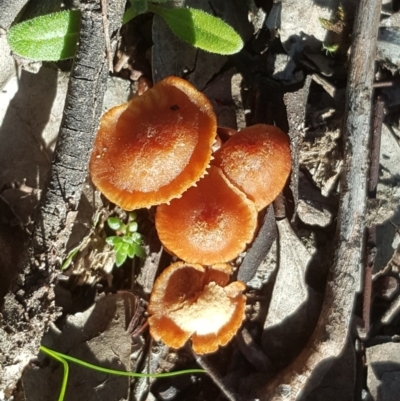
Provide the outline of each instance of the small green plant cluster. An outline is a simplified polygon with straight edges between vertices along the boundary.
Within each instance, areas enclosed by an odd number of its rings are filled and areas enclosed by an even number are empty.
[[[243,41],[236,31],[222,20],[201,10],[189,8],[171,8],[154,4],[155,3],[164,3],[164,0],[153,0],[149,2],[145,0],[130,0],[130,5],[123,17],[123,23],[126,23],[138,15],[149,11],[158,15],[165,20],[172,32],[182,40],[198,48],[209,52],[226,55],[237,53],[243,48]],[[33,19],[16,24],[10,28],[7,36],[10,47],[15,54],[28,59],[43,61],[56,61],[74,57],[78,39],[81,14],[79,10],[67,10],[51,14],[37,17]]]
[[[58,401],[64,401],[69,377],[69,366],[68,362],[70,362],[91,370],[112,375],[137,378],[164,378],[182,375],[204,373],[206,372],[202,369],[190,369],[179,371],[166,373],[152,374],[147,374],[110,369],[95,365],[48,348],[44,346],[40,346],[40,351],[59,362],[63,365],[63,376]]]
[[[131,212],[128,216],[128,221],[126,225],[117,217],[110,217],[107,221],[109,227],[116,232],[117,235],[107,237],[106,242],[113,247],[116,257],[116,266],[119,267],[125,262],[128,257],[132,258],[136,256],[144,258],[146,255],[142,245],[142,235],[137,232],[138,226],[136,219],[136,212]]]

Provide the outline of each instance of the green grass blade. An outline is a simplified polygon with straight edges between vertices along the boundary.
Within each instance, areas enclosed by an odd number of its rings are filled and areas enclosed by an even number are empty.
[[[237,32],[230,26],[220,19],[200,10],[187,8],[168,9],[156,6],[154,4],[148,3],[149,10],[163,18],[176,36],[198,48],[213,53],[225,55],[235,54],[241,50],[243,46],[243,41]]]
[[[62,271],[67,269],[71,264],[73,259],[78,252],[80,248],[80,245],[78,245],[78,246],[71,250],[67,257],[63,263],[61,267],[61,269]]]
[[[71,58],[75,55],[78,38],[80,22],[80,10],[69,10],[42,16],[17,24],[10,28],[7,36],[9,44],[14,53],[22,57],[34,60],[55,61]]]
[[[132,372],[123,371],[105,368],[98,366],[64,354],[58,352],[47,348],[41,345],[40,350],[55,358],[58,357],[57,360],[62,359],[76,364],[89,369],[112,375],[141,378],[163,378],[170,377],[187,374],[206,373],[206,371],[202,369],[188,369],[175,372],[148,374]]]
[[[69,372],[69,366],[62,354],[60,355],[54,351],[51,350],[44,346],[40,346],[40,350],[44,353],[61,363],[62,363],[63,367],[63,378],[59,396],[58,401],[63,401],[65,397],[66,390],[68,382]]]

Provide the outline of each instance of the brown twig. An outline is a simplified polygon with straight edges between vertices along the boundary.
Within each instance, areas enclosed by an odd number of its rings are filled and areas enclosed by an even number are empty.
[[[350,325],[356,291],[359,285],[359,272],[362,260],[365,234],[365,224],[369,146],[371,122],[371,109],[377,36],[381,4],[381,0],[361,0],[354,27],[352,51],[349,71],[343,132],[344,152],[344,167],[341,179],[341,198],[335,242],[336,248],[334,260],[329,272],[324,301],[317,325],[307,345],[299,356],[273,380],[256,392],[261,401],[282,400],[297,400],[318,385],[331,365],[334,358],[338,356],[346,343]]]
[[[376,226],[374,225],[367,230],[367,250],[366,261],[364,271],[363,299],[363,308],[362,310],[363,326],[360,331],[360,337],[367,338],[370,330],[370,315],[371,311],[372,291],[372,274],[375,260],[376,250]]]
[[[372,295],[372,274],[374,266],[376,253],[376,225],[373,225],[367,229],[367,239],[366,260],[364,272],[363,305],[362,315],[363,319],[363,326],[359,333],[361,337],[365,338],[369,335],[370,327],[370,318]],[[371,159],[368,183],[368,195],[370,199],[376,198],[376,194],[379,177],[379,163],[380,155],[381,133],[384,115],[384,103],[381,97],[379,95],[375,100],[373,111],[372,138],[371,151]]]
[[[378,96],[375,101],[373,112],[373,131],[371,149],[371,161],[369,177],[368,186],[368,194],[370,198],[375,198],[376,194],[377,186],[379,178],[379,163],[380,155],[381,135],[382,127],[384,116],[384,102],[381,96]]]

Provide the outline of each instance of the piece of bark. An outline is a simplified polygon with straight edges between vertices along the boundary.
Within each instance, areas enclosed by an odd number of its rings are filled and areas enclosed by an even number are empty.
[[[55,152],[53,167],[46,193],[43,198],[43,205],[37,216],[35,230],[29,252],[29,257],[12,290],[5,298],[5,304],[2,310],[3,318],[0,328],[0,341],[2,350],[7,350],[7,357],[0,367],[0,392],[4,392],[6,397],[10,397],[22,371],[32,357],[36,355],[43,333],[47,330],[49,323],[57,317],[59,313],[54,303],[54,287],[60,262],[65,256],[65,246],[76,215],[83,184],[87,175],[87,165],[95,133],[97,131],[108,74],[105,53],[105,44],[102,15],[99,1],[93,0],[84,3],[82,7],[82,17],[78,51],[75,59],[68,92],[63,120]],[[114,42],[121,23],[125,4],[124,0],[110,2],[108,17]]]
[[[305,399],[308,392],[317,386],[325,375],[334,360],[341,352],[346,341],[353,310],[355,295],[359,285],[360,268],[363,251],[365,224],[369,145],[371,126],[371,109],[377,34],[379,21],[381,0],[361,0],[354,28],[346,101],[346,112],[343,131],[344,149],[344,165],[341,182],[341,198],[336,237],[336,250],[334,260],[329,272],[325,296],[320,317],[314,332],[305,348],[297,358],[273,380],[256,392],[261,401]]]

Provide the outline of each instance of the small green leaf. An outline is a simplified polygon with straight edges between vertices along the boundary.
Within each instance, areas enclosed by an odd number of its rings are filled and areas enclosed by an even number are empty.
[[[137,222],[133,221],[128,224],[128,231],[131,233],[133,233],[137,231],[138,227],[138,226]]]
[[[123,242],[121,238],[121,241],[115,244],[114,247],[114,252],[117,253],[120,251],[123,245]]]
[[[129,243],[124,242],[122,245],[121,250],[120,248],[120,252],[122,252],[128,254],[129,248],[132,245]]]
[[[68,10],[37,17],[31,20],[25,21],[10,28],[7,36],[9,44],[14,53],[22,57],[34,60],[56,61],[74,57],[78,38],[80,22],[80,10]]]
[[[117,267],[120,267],[126,260],[128,255],[127,254],[127,253],[121,251],[116,253],[116,262],[115,262]]]
[[[123,236],[122,239],[125,243],[132,244],[133,244],[134,241],[132,237],[127,236]]]
[[[146,253],[144,249],[141,245],[135,243],[134,245],[133,243],[134,253],[135,255],[141,258],[145,258],[146,257]]]
[[[122,243],[122,238],[117,236],[109,236],[111,237],[107,237],[106,240],[107,244],[114,246],[120,243]]]
[[[136,233],[132,233],[130,237],[131,237],[134,242],[139,243],[142,241],[142,235],[140,233],[134,232]]]
[[[78,245],[78,246],[71,250],[67,257],[63,263],[61,267],[61,269],[62,271],[67,269],[70,265],[71,264],[74,257],[78,252],[80,248],[80,245]]]
[[[119,218],[115,217],[111,217],[109,218],[108,218],[107,222],[109,226],[112,230],[119,230],[123,224]]]
[[[135,255],[135,248],[133,244],[129,244],[128,250],[127,253],[128,257],[133,258]]]
[[[163,18],[166,22],[174,34],[180,38],[196,47],[209,52],[227,55],[239,52],[243,46],[243,41],[233,28],[220,19],[200,10],[187,8],[168,9],[149,4],[149,10]]]

